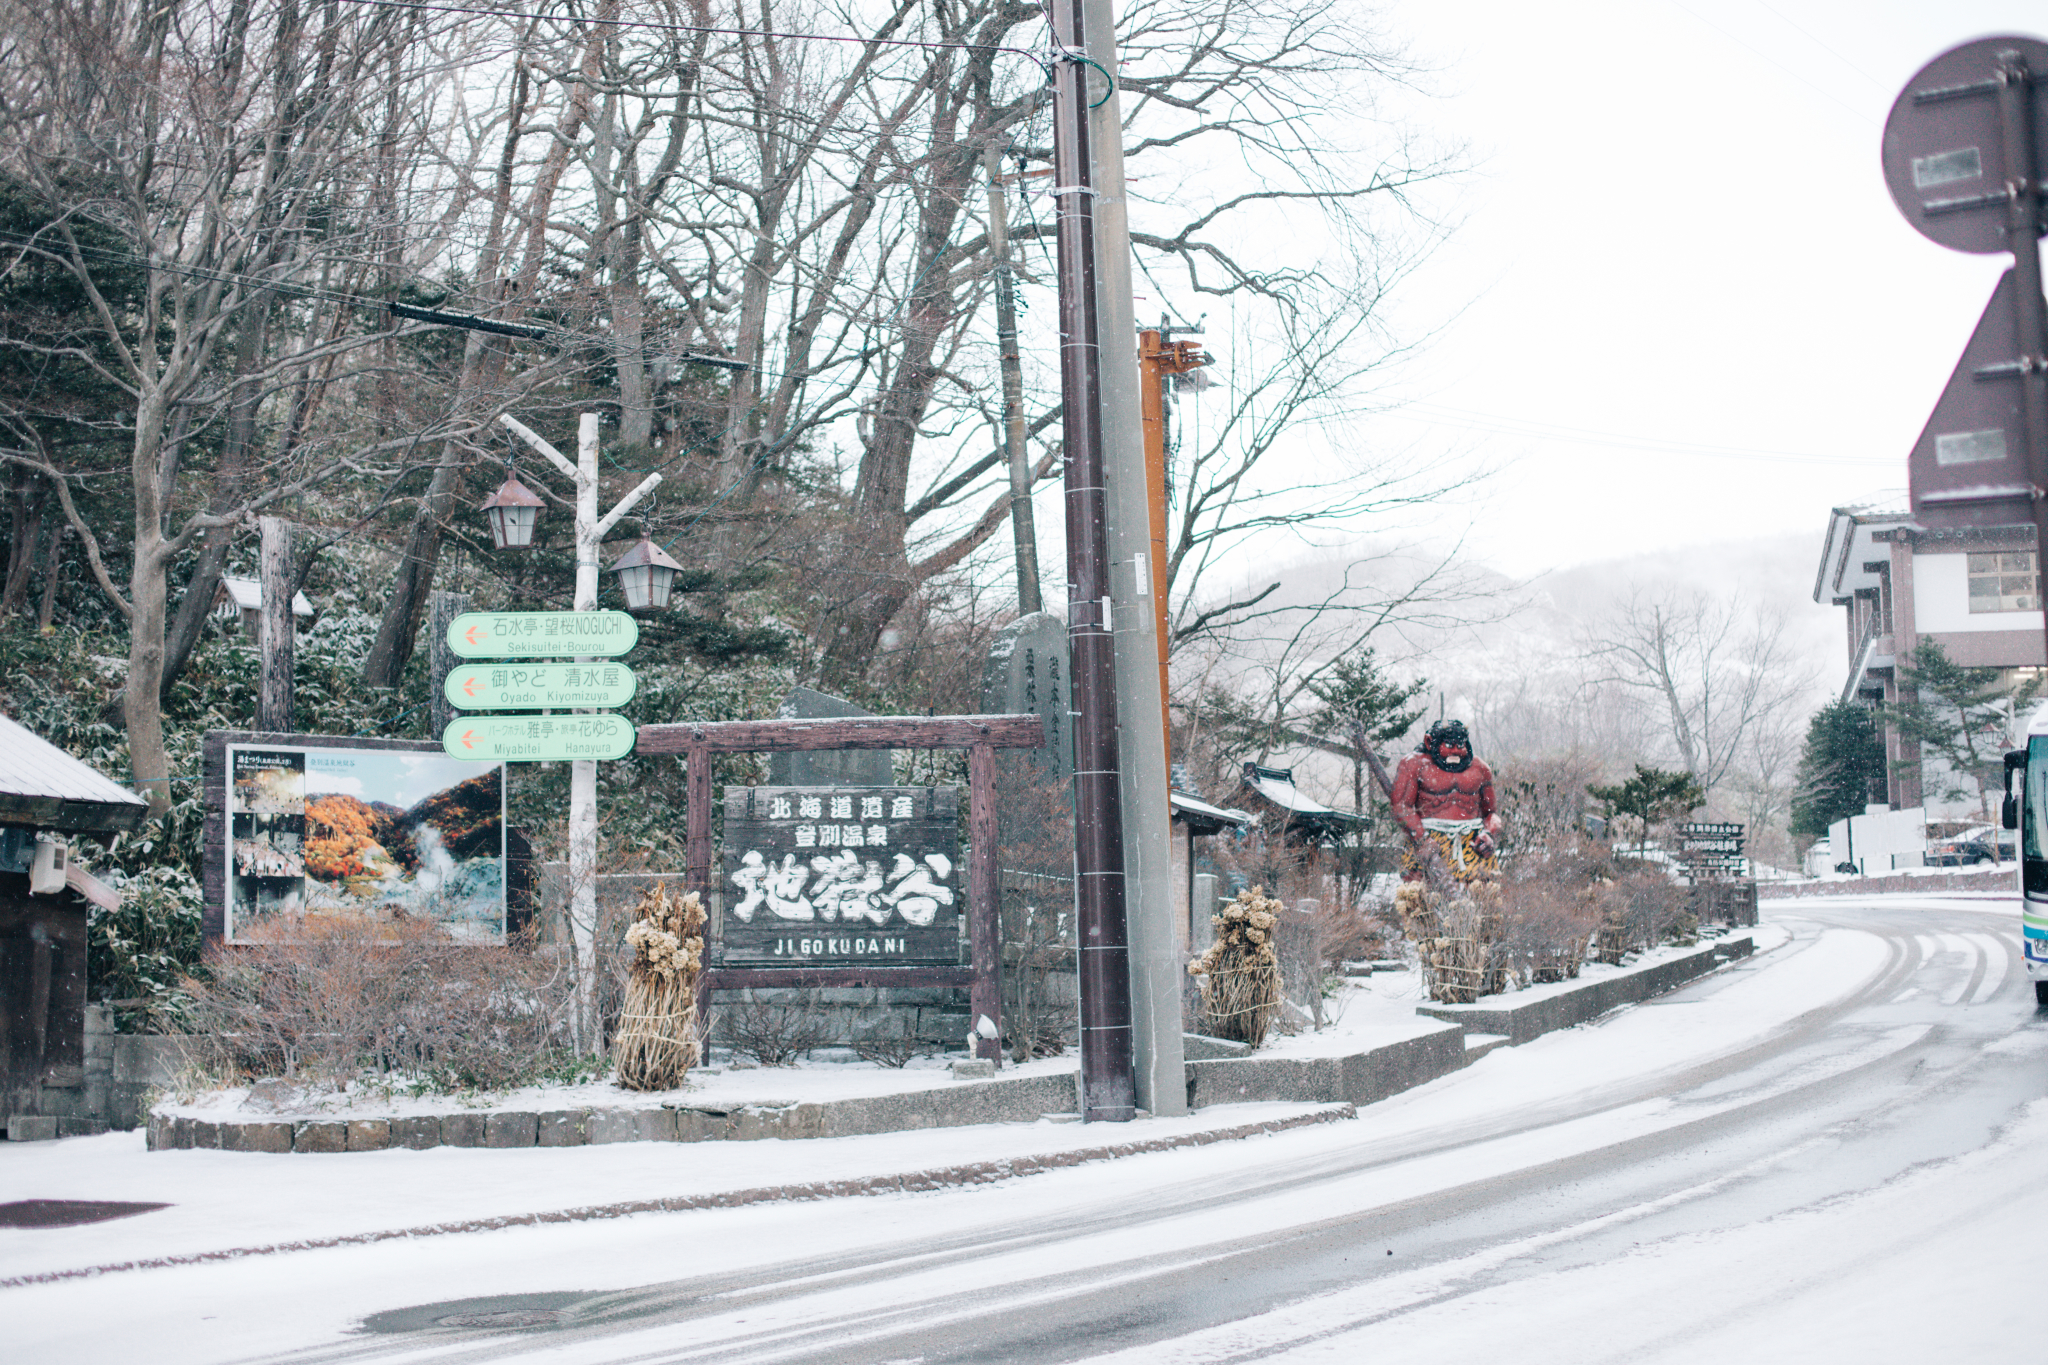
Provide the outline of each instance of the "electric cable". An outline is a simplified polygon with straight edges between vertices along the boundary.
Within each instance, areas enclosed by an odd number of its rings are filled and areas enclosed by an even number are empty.
[[[425,3],[421,0],[346,0],[347,3],[382,8],[542,22],[586,23],[621,28],[753,38],[773,38],[797,41],[823,41],[868,45],[950,50],[1003,52],[1023,56],[1043,66],[1043,54],[1032,50],[1002,44],[865,37],[692,25],[642,19],[554,16],[470,6]]]

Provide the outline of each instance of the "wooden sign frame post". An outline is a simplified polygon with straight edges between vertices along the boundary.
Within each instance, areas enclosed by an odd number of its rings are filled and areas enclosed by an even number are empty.
[[[975,1056],[1001,1062],[1001,964],[995,787],[995,749],[1043,747],[1043,723],[1036,714],[989,714],[935,717],[874,717],[655,724],[638,728],[637,754],[679,754],[686,760],[686,887],[699,893],[709,909],[712,887],[712,755],[721,753],[960,748],[968,751],[970,967],[706,968],[699,980],[698,1017],[708,1021],[710,997],[720,988],[897,986],[914,987],[968,987],[974,1019],[985,1017],[995,1026],[995,1038],[975,1037]]]

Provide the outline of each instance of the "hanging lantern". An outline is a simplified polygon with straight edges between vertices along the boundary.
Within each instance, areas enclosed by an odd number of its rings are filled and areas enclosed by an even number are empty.
[[[487,513],[496,547],[500,549],[528,549],[532,547],[538,512],[543,505],[542,499],[522,484],[508,471],[508,478],[481,507]]]
[[[682,566],[645,535],[614,562],[610,570],[616,574],[629,611],[661,610],[667,606],[674,579]]]

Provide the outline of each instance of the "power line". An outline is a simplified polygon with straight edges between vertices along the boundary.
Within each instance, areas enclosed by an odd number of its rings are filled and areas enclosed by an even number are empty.
[[[549,20],[671,32],[754,38],[774,38],[801,41],[819,41],[931,49],[1002,52],[1022,56],[1043,67],[1046,54],[1028,49],[999,44],[832,35],[691,25],[640,19],[570,18],[478,7],[422,3],[418,0],[346,0],[350,3],[383,8],[540,22]]]

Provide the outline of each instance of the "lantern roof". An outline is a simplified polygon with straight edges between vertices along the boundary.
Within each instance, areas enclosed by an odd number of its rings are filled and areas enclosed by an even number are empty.
[[[609,567],[614,571],[647,565],[658,568],[680,571],[684,567],[653,542],[650,537],[644,536],[626,551]]]
[[[516,476],[508,473],[507,479],[482,505],[481,510],[488,510],[495,507],[541,507],[545,505],[543,499],[517,480]]]

